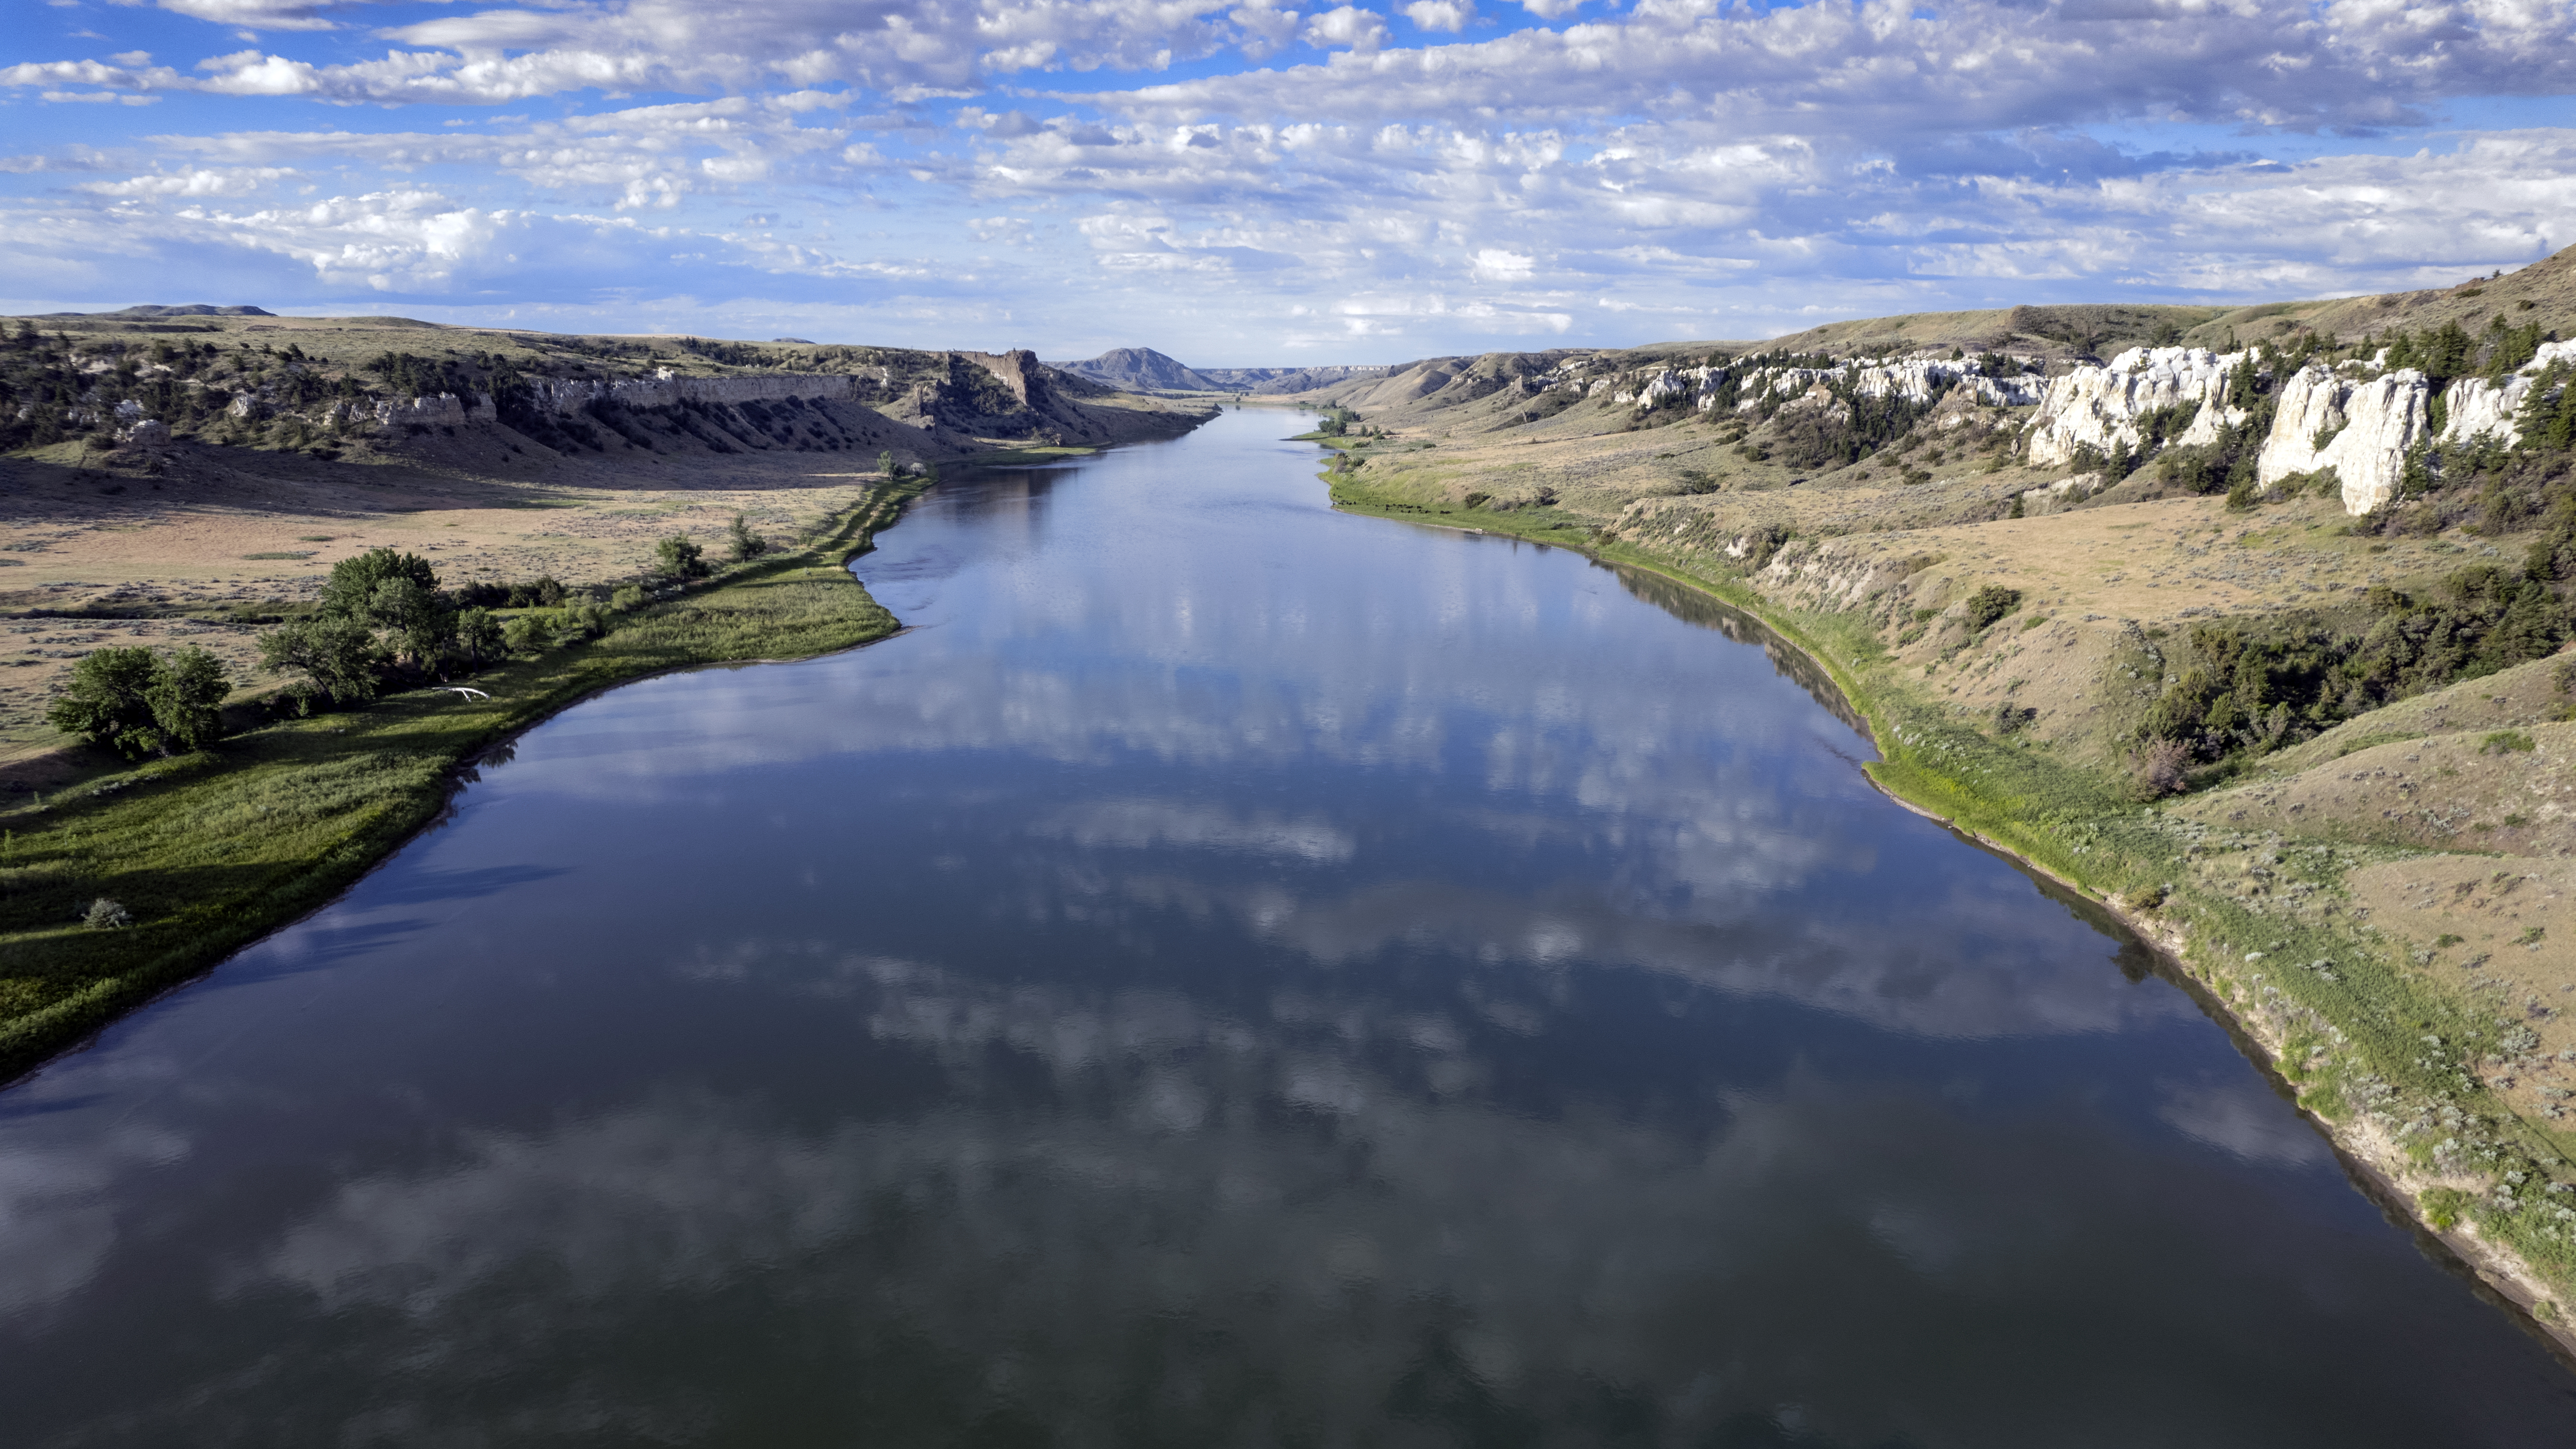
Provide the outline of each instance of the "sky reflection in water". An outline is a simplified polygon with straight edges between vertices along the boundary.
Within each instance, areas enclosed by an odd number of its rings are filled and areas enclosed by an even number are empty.
[[[958,481],[913,514],[858,571],[913,632],[841,659],[671,677],[617,692],[536,731],[465,793],[456,818],[328,909],[0,1098],[0,1415],[38,1443],[1550,1443],[1789,1445],[2534,1444],[2576,1434],[2569,1376],[2353,1192],[2324,1146],[2137,950],[1866,785],[1867,744],[1698,606],[1565,554],[1324,513],[1311,455],[1272,412],[1074,468]]]

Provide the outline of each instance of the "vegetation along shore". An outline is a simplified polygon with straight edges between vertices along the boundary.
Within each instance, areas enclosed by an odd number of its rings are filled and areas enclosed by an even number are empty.
[[[1441,358],[1316,391],[1333,499],[1343,509],[1583,549],[1644,589],[1686,585],[1745,611],[1804,652],[1866,721],[1882,755],[1869,772],[1889,792],[2100,902],[2163,951],[2206,1003],[2226,1012],[2346,1154],[2565,1348],[2576,1266],[2576,649],[2576,344],[2576,254],[2437,291],[2247,308],[2056,307],[1874,319],[1769,342]]]
[[[395,318],[307,319],[205,309],[142,309],[129,314],[17,320],[0,343],[0,490],[11,519],[0,545],[0,610],[12,637],[0,669],[0,1072],[18,1072],[333,896],[437,816],[472,762],[558,709],[616,683],[694,665],[809,657],[880,639],[899,627],[844,568],[944,464],[1038,459],[1187,430],[1206,408],[1136,397],[1043,367],[1032,356],[560,336],[432,327]]]

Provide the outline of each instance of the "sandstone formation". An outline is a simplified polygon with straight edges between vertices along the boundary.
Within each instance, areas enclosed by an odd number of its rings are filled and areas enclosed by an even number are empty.
[[[2107,366],[2079,366],[2049,383],[2030,428],[2029,459],[2036,466],[2059,466],[2073,462],[2082,448],[2106,458],[2121,445],[2136,451],[2145,439],[2144,421],[2151,413],[2187,407],[2195,412],[2192,430],[2213,433],[2219,417],[2210,408],[2221,400],[2227,375],[2248,360],[2243,352],[2221,356],[2202,348],[2134,348],[2116,355]]]
[[[2396,494],[2404,472],[2406,452],[2427,433],[2429,389],[2425,375],[2410,368],[2360,379],[2312,362],[2282,384],[2271,429],[2258,458],[2258,482],[2267,489],[2291,477],[2330,467],[2338,472],[2345,511],[2356,516],[2378,507]]]

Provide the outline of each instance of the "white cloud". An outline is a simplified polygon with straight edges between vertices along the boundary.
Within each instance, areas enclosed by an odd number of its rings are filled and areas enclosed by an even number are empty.
[[[1368,338],[1377,360],[1515,334],[1625,341],[1645,325],[1751,337],[1814,316],[2102,295],[2247,298],[2447,281],[2576,239],[2569,132],[2439,132],[2415,119],[2471,95],[2488,113],[2576,89],[2566,5],[2140,4],[2114,22],[2081,5],[1817,3],[1760,9],[1705,0],[1652,0],[1591,11],[1531,0],[1557,26],[1392,47],[1380,10],[1231,0],[797,0],[722,12],[682,0],[579,0],[443,13],[386,31],[374,56],[348,44],[372,6],[185,0],[169,8],[272,37],[255,45],[12,63],[0,83],[78,111],[28,107],[6,174],[29,204],[0,213],[0,246],[17,276],[57,278],[220,253],[292,296],[321,286],[586,308],[662,286],[684,252],[740,282],[744,312],[871,304],[901,282],[901,312],[853,312],[854,326],[940,326],[969,312],[1056,319],[1087,336],[1157,315],[1219,341],[1209,356]],[[191,117],[246,98],[273,129],[150,135],[123,111],[175,91],[204,95]],[[344,194],[337,220],[244,200],[287,179]],[[1476,21],[1473,0],[1404,0],[1415,31],[1454,33]],[[1256,58],[1304,41],[1336,52],[1314,63],[1268,70],[1218,55],[1228,45]],[[932,260],[965,244],[989,248],[971,296]],[[2205,151],[2249,130],[2266,131],[2275,163]],[[545,120],[451,109],[555,96]],[[2403,128],[2403,139],[2333,137],[2333,126]],[[736,234],[748,209],[789,218]],[[2119,121],[2125,149],[2087,132]]]
[[[76,189],[98,195],[132,197],[202,197],[239,195],[264,188],[298,173],[286,168],[193,168],[180,172],[138,176],[122,182],[84,183]]]
[[[1344,5],[1312,17],[1301,34],[1307,44],[1321,48],[1346,47],[1360,54],[1375,53],[1389,39],[1389,30],[1378,13]]]
[[[1455,33],[1462,31],[1476,16],[1472,0],[1414,0],[1402,7],[1403,14],[1420,30]]]

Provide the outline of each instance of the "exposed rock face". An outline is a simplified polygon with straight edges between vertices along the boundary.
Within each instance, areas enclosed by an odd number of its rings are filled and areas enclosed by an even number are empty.
[[[1719,384],[1733,372],[1739,377],[1736,411],[1755,411],[1765,397],[1801,397],[1833,382],[1847,382],[1857,395],[1868,397],[1900,396],[1918,405],[1927,402],[1942,388],[1965,392],[1979,402],[1995,406],[2023,406],[2039,401],[2046,380],[2022,375],[1986,376],[1976,360],[1915,359],[1886,362],[1856,362],[1828,368],[1762,367],[1738,370],[1730,365],[1659,369],[1639,383],[1624,383],[1618,377],[1572,382],[1573,389],[1593,396],[1609,390],[1614,402],[1633,402],[1642,412],[1671,397],[1689,395],[1698,410],[1707,411],[1716,404]]]
[[[2445,443],[2467,443],[2483,434],[2509,448],[2521,442],[2517,418],[2539,378],[2553,363],[2576,362],[2576,341],[2543,343],[2535,357],[2516,373],[2495,381],[2479,378],[2457,379],[2444,394],[2446,418],[2438,438]]]
[[[679,376],[664,368],[656,377],[613,381],[575,379],[533,378],[528,382],[537,407],[562,415],[574,415],[602,402],[637,409],[675,406],[685,403],[779,402],[791,397],[843,399],[854,397],[863,380],[860,375],[779,373],[715,377]]]
[[[2444,394],[2447,417],[2438,438],[2445,443],[2465,443],[2483,434],[2510,448],[2521,440],[2515,419],[2535,379],[2520,373],[2492,382],[2483,378],[2457,379]]]
[[[492,397],[478,393],[462,397],[445,393],[422,397],[403,397],[380,401],[356,401],[344,405],[348,422],[386,428],[453,426],[492,422],[497,417]]]
[[[2379,507],[2394,496],[2402,478],[2406,451],[2427,434],[2430,386],[2422,372],[2403,368],[2368,379],[2345,378],[2320,364],[2311,363],[2282,384],[2271,431],[2258,457],[2258,480],[2265,489],[2290,476],[2335,467],[2341,482],[2341,496],[2348,514],[2359,515]]]
[[[2186,405],[2200,409],[2189,432],[2213,435],[2218,419],[2212,411],[2230,371],[2249,362],[2248,353],[2218,355],[2202,348],[2133,348],[2115,356],[2106,367],[2081,366],[2049,383],[2030,428],[2029,455],[2034,466],[2059,466],[2073,461],[2079,449],[2088,447],[2106,456],[2123,443],[2135,450],[2144,438],[2140,420],[2152,412]]]

